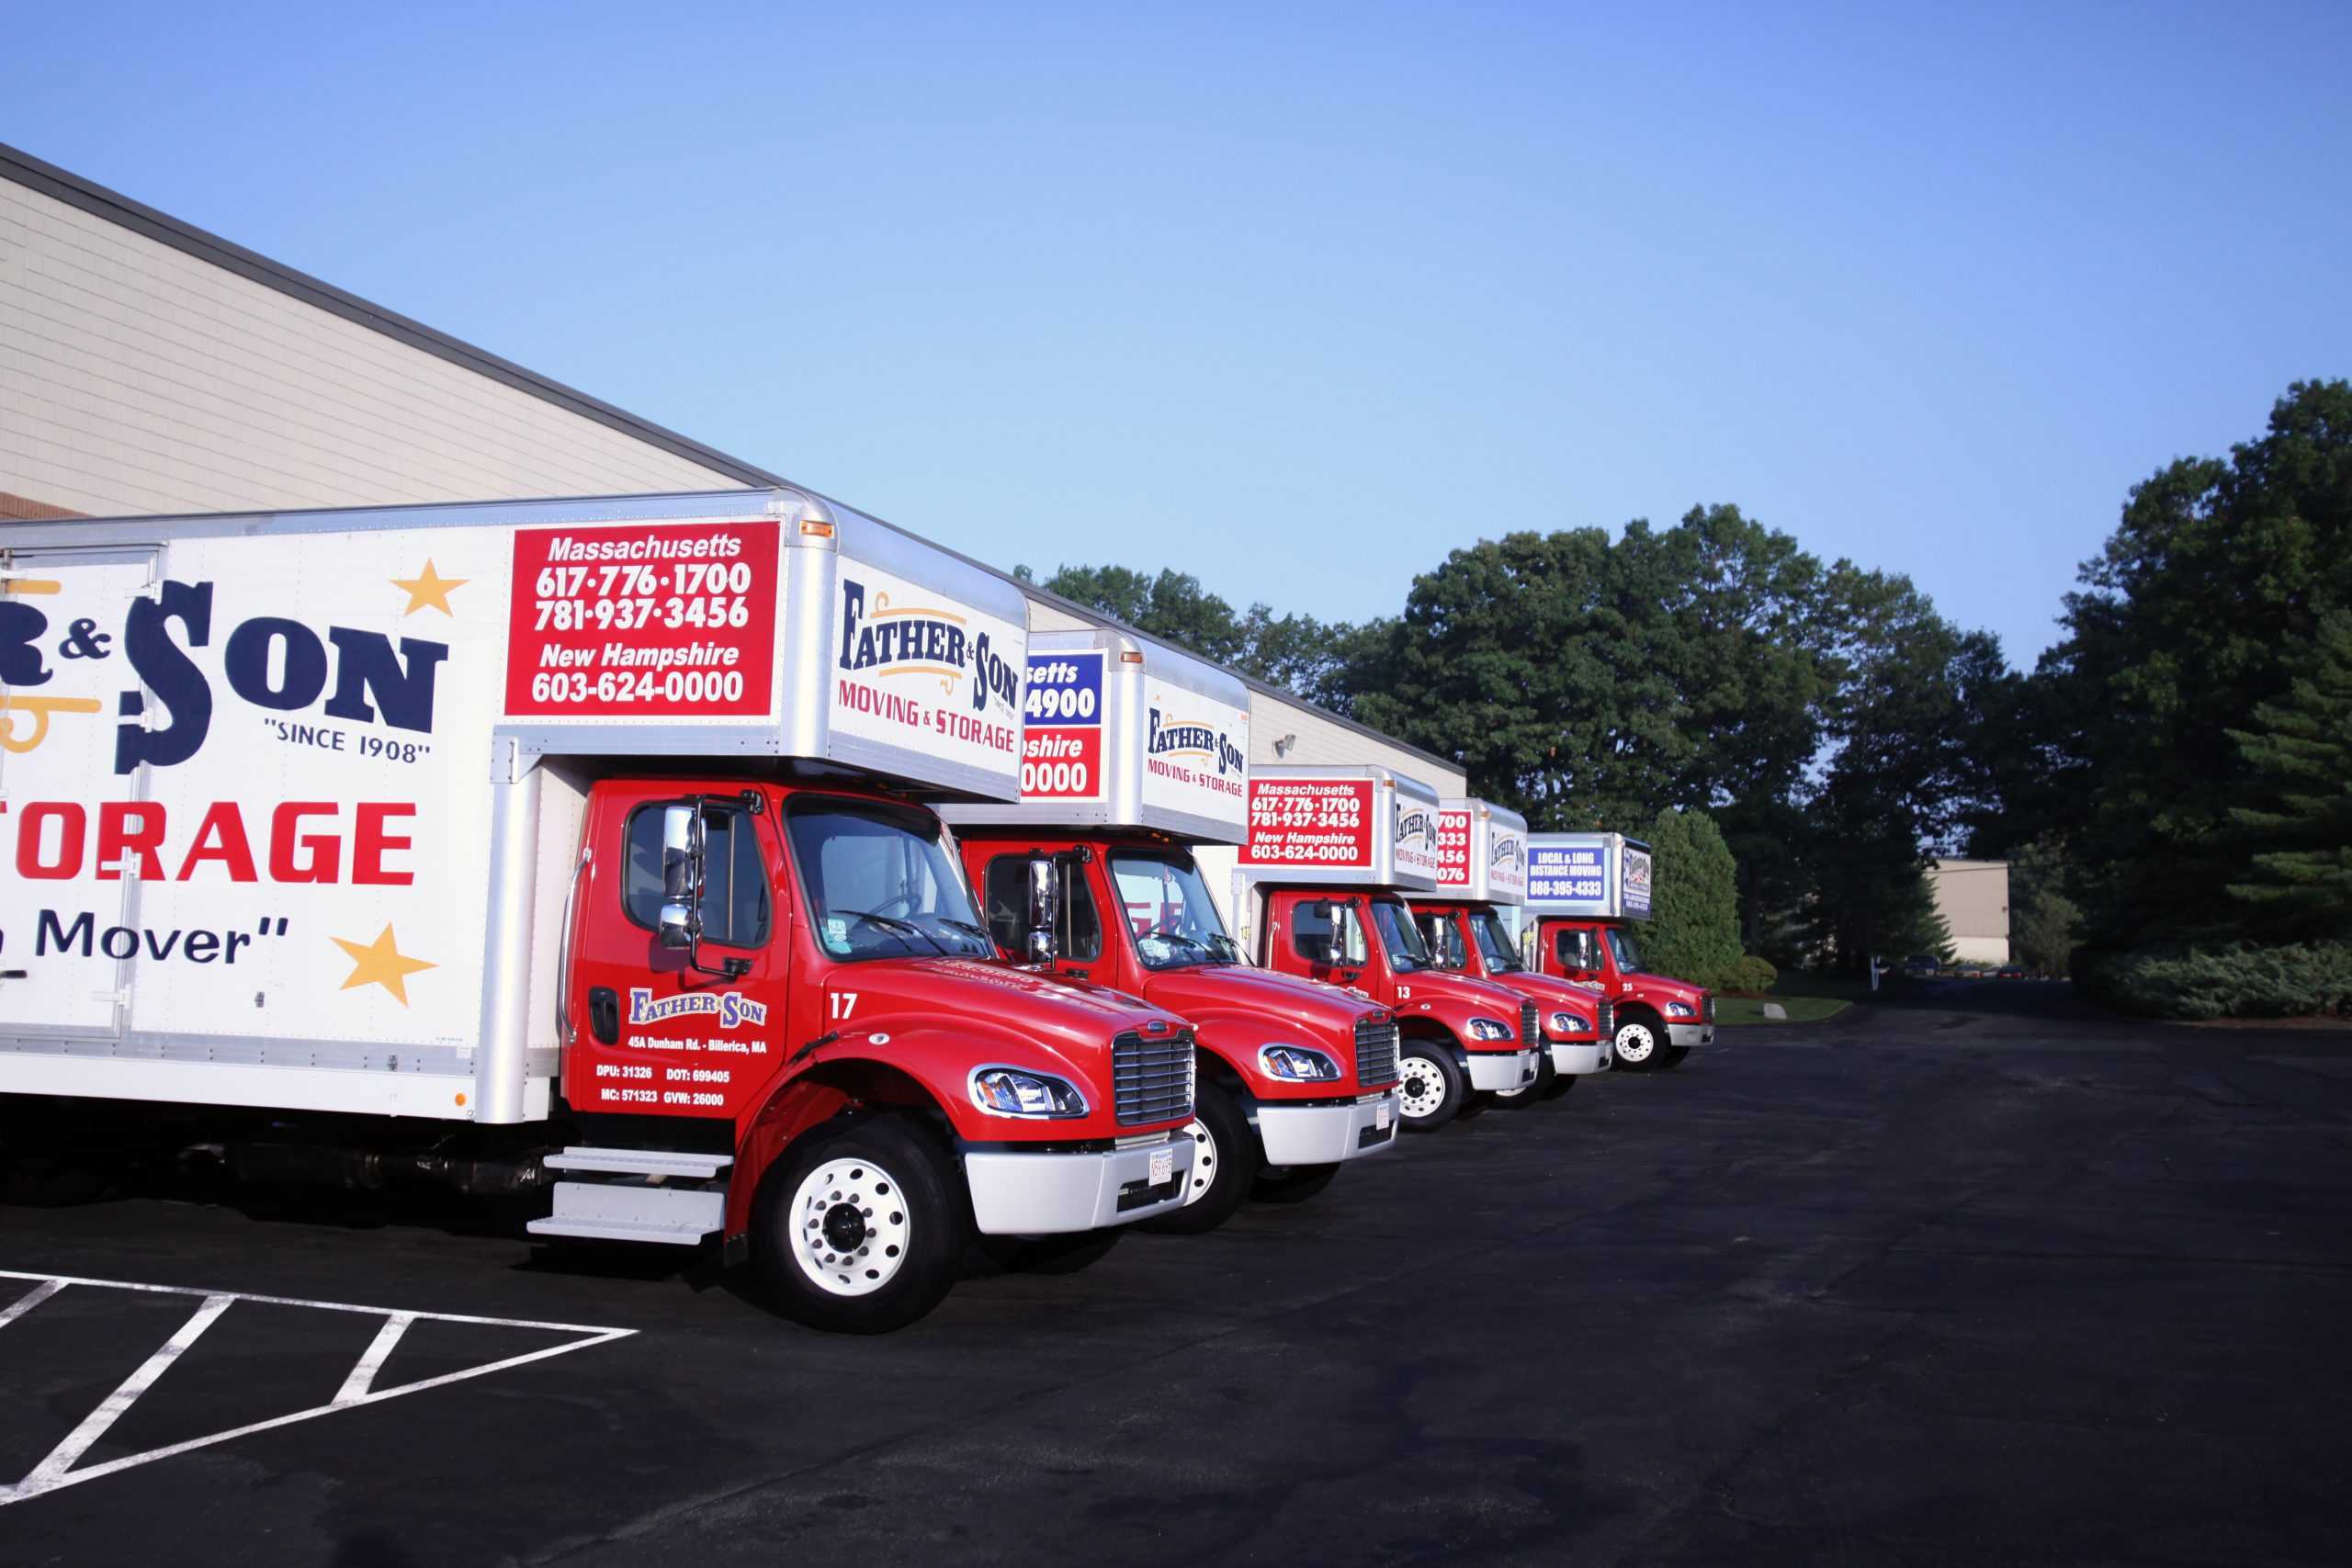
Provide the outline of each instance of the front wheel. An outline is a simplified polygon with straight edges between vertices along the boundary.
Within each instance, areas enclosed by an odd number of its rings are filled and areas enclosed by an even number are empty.
[[[1445,1045],[1425,1042],[1411,1042],[1405,1044],[1398,1065],[1400,1082],[1400,1117],[1406,1131],[1430,1132],[1459,1115],[1470,1093],[1466,1074]]]
[[[1498,1106],[1508,1109],[1522,1109],[1552,1097],[1554,1084],[1559,1077],[1548,1050],[1540,1050],[1538,1054],[1537,1074],[1530,1082],[1511,1089],[1492,1091],[1492,1099]]]
[[[1575,1089],[1581,1080],[1581,1075],[1560,1073],[1555,1070],[1551,1073],[1544,1096],[1548,1100],[1555,1100],[1564,1096]]]
[[[1635,1071],[1646,1070],[1652,1066],[1663,1045],[1662,1032],[1659,1026],[1639,1018],[1623,1020],[1619,1022],[1614,1043],[1614,1052],[1618,1066]]]
[[[1232,1096],[1216,1083],[1200,1083],[1195,1093],[1195,1120],[1185,1131],[1193,1140],[1192,1172],[1185,1206],[1138,1223],[1140,1227],[1159,1234],[1198,1235],[1216,1229],[1233,1214],[1249,1194],[1263,1164],[1256,1134]]]
[[[906,1118],[884,1116],[837,1122],[813,1130],[796,1142],[762,1184],[753,1223],[756,1266],[770,1295],[783,1314],[815,1327],[835,1332],[870,1334],[892,1331],[922,1318],[944,1298],[957,1278],[968,1215],[945,1150]]]
[[[1662,1069],[1671,1069],[1680,1065],[1690,1053],[1692,1047],[1670,1045],[1660,1054],[1657,1066]]]

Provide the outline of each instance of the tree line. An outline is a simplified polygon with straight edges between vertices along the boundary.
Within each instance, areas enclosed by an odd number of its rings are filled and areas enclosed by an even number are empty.
[[[2297,382],[2276,405],[2267,434],[2221,458],[2177,460],[2132,491],[2119,526],[2064,601],[2064,637],[2028,671],[2012,668],[1993,635],[1955,626],[1907,578],[1819,557],[1731,504],[1696,506],[1674,525],[1516,532],[1459,548],[1410,581],[1398,615],[1340,626],[1256,604],[1238,611],[1187,573],[1066,565],[1045,581],[1054,591],[1464,764],[1472,791],[1523,813],[1533,828],[1656,831],[1661,811],[1709,818],[1735,859],[1739,945],[1775,963],[1858,966],[1868,956],[1949,950],[1922,871],[1939,853],[2010,859],[2014,941],[2030,960],[2082,976],[2118,1004],[2175,1013],[2340,1010],[2352,968],[2352,384]]]

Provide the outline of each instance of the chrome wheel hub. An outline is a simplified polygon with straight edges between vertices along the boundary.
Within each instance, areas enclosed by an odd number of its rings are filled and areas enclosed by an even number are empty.
[[[1425,1119],[1442,1110],[1446,1099],[1446,1080],[1435,1063],[1420,1055],[1407,1055],[1400,1064],[1400,1113],[1408,1120]]]
[[[867,1159],[843,1158],[824,1161],[800,1182],[793,1197],[791,1246],[796,1261],[809,1280],[831,1295],[860,1297],[883,1288],[903,1266],[912,1226],[901,1186],[890,1173]]]

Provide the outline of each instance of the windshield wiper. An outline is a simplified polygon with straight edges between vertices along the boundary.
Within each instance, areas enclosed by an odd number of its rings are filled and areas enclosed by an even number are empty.
[[[838,910],[832,912],[848,916],[854,919],[868,921],[896,934],[910,932],[921,938],[942,956],[951,955],[948,949],[921,927],[910,921],[868,911]]]
[[[935,914],[933,918],[952,928],[970,934],[983,943],[992,953],[996,946],[994,938],[985,928],[956,918]]]

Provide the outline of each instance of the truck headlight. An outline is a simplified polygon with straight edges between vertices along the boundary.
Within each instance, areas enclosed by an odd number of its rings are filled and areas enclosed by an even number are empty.
[[[1583,1018],[1570,1012],[1561,1011],[1551,1014],[1547,1022],[1554,1035],[1563,1038],[1572,1035],[1591,1032],[1591,1025]]]
[[[1510,1041],[1517,1036],[1513,1026],[1501,1021],[1480,1016],[1471,1018],[1468,1022],[1469,1032],[1474,1039],[1489,1042]]]
[[[1270,1077],[1295,1081],[1316,1081],[1335,1080],[1342,1075],[1335,1058],[1321,1052],[1299,1046],[1270,1043],[1260,1048],[1259,1060],[1261,1070]]]
[[[1670,1001],[1666,1004],[1666,1013],[1669,1018],[1692,1019],[1696,1017],[1696,1012],[1690,1005],[1677,1001]]]
[[[1089,1105],[1076,1087],[1057,1077],[1003,1066],[989,1066],[974,1069],[968,1080],[972,1102],[984,1112],[1009,1117],[1041,1119],[1064,1119],[1086,1116]]]

